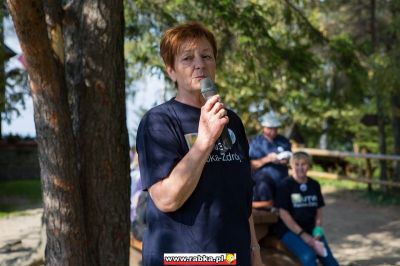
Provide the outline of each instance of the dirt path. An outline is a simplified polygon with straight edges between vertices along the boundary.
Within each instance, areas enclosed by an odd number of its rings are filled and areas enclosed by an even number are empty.
[[[360,198],[357,193],[353,193],[348,191],[337,191],[330,189],[324,189],[324,194],[327,206],[324,209],[324,227],[332,249],[334,253],[341,265],[362,266],[400,265],[400,207],[392,207],[367,204],[365,200]]]
[[[0,219],[0,266],[18,265],[19,266],[30,265],[34,262],[40,260],[44,253],[43,246],[41,243],[41,234],[44,233],[42,229],[42,208],[37,208],[24,211],[23,213]]]
[[[398,206],[394,207],[371,205],[359,197],[357,193],[353,193],[346,191],[337,191],[333,189],[324,189],[324,194],[327,206],[324,209],[324,227],[332,249],[340,264],[346,266],[382,266],[393,265],[400,266],[400,209]],[[22,258],[26,257],[38,243],[40,230],[41,218],[41,209],[35,209],[30,211],[23,216],[16,216],[0,219],[0,265],[14,265],[23,266],[28,264],[22,262]],[[139,254],[134,253],[133,259],[130,266],[135,266]]]

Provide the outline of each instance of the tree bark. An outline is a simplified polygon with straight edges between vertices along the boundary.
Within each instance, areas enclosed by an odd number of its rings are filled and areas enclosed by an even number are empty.
[[[33,101],[35,123],[39,153],[45,217],[47,232],[46,261],[47,265],[87,265],[86,250],[84,243],[85,237],[82,197],[79,184],[77,163],[75,156],[76,152],[73,145],[74,141],[67,102],[67,90],[61,62],[55,55],[48,37],[42,1],[36,0],[27,5],[25,1],[8,1],[9,6],[16,30],[28,67],[28,72],[30,79],[30,85]]]
[[[392,126],[394,142],[394,154],[396,155],[400,155],[400,95],[399,93],[394,91],[392,94],[391,100],[392,118]],[[397,160],[394,164],[394,181],[400,181],[400,164]]]
[[[108,0],[72,1],[70,5],[64,8],[59,0],[39,1],[7,0],[20,43],[27,62],[34,107],[43,191],[44,207],[47,230],[46,265],[129,265],[129,194],[130,190],[128,144],[128,136],[126,127],[123,44],[123,1]]]
[[[67,76],[71,93],[70,102],[78,108],[74,109],[73,122],[80,149],[81,176],[86,214],[86,228],[89,239],[88,243],[89,253],[95,255],[91,257],[90,265],[121,265],[121,261],[129,261],[129,232],[130,189],[128,136],[126,127],[124,59],[123,54],[123,6],[122,1],[85,1],[81,3],[76,2],[66,9],[65,30]],[[93,193],[93,188],[97,188],[97,193]]]
[[[386,143],[385,122],[385,118],[383,105],[382,100],[383,97],[380,89],[375,86],[376,98],[376,109],[378,120],[378,134],[379,152],[382,154],[386,154]],[[376,18],[375,14],[376,10],[376,4],[375,0],[370,0],[370,12],[371,16],[370,21],[370,26],[371,40],[373,52],[375,52],[376,42],[377,42],[376,33]],[[387,180],[387,163],[383,160],[379,160],[380,170],[380,180]],[[381,190],[387,190],[387,186],[382,186]]]
[[[2,131],[3,133],[2,126],[2,114],[5,110],[5,99],[6,85],[5,70],[4,66],[5,62],[4,39],[3,21],[4,17],[4,10],[2,6],[0,6],[0,141],[2,138]]]
[[[394,142],[394,155],[400,155],[400,95],[399,88],[400,84],[397,78],[397,82],[393,86],[391,92],[392,130]],[[393,29],[392,38],[389,45],[390,49],[388,49],[390,53],[394,67],[398,72],[400,69],[400,47],[399,49],[400,40],[399,35],[400,31],[398,28],[400,24],[399,21],[394,20],[393,22]],[[390,9],[393,18],[397,18],[400,14],[400,5],[399,1],[391,2]],[[394,181],[400,181],[400,162],[396,161],[394,164]]]

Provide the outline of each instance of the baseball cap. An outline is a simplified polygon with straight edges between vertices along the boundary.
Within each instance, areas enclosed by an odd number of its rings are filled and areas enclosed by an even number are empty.
[[[263,127],[274,128],[280,127],[281,125],[281,123],[277,116],[276,116],[274,112],[270,112],[264,115],[260,118],[260,122]]]

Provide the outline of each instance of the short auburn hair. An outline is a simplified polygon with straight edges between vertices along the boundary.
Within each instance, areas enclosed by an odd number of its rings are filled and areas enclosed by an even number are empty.
[[[173,27],[166,30],[162,37],[160,44],[160,53],[166,66],[174,67],[174,61],[177,54],[181,46],[185,41],[190,40],[195,40],[200,39],[204,37],[208,40],[211,45],[213,50],[214,58],[216,58],[217,54],[217,46],[215,38],[212,32],[199,23],[197,22],[190,22],[182,24]]]

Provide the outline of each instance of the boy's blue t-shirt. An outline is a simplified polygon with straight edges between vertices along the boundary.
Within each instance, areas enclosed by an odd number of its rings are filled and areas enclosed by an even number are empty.
[[[147,214],[148,228],[145,234],[143,252],[144,265],[158,266],[163,264],[163,253],[237,253],[237,265],[250,265],[250,230],[248,220],[251,213],[252,187],[253,183],[251,179],[250,164],[248,153],[248,144],[243,125],[239,117],[228,109],[229,122],[228,127],[233,144],[232,149],[224,154],[220,153],[217,144],[210,155],[205,165],[197,187],[181,208],[176,211],[167,213],[160,211],[150,198],[147,207]],[[196,139],[200,114],[200,109],[176,101],[173,99],[152,109],[144,116],[139,126],[137,138],[137,145],[142,184],[145,190],[168,175],[174,167],[185,155]]]

